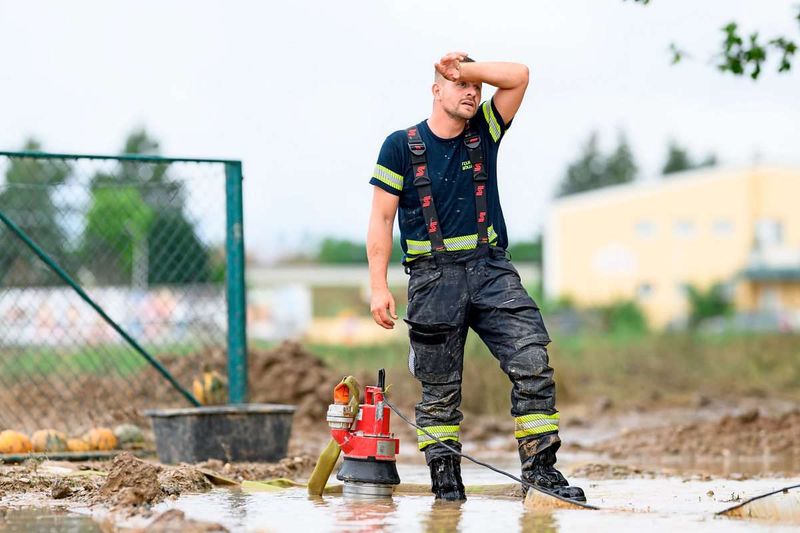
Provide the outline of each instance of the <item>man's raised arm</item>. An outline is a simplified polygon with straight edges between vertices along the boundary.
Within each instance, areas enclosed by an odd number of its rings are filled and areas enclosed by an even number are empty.
[[[463,62],[468,54],[461,52],[453,52],[445,55],[434,67],[446,78],[452,81],[464,80],[462,81],[486,83],[497,88],[493,101],[505,124],[509,123],[516,114],[520,106],[529,82],[529,70],[527,66],[519,63],[505,62]]]

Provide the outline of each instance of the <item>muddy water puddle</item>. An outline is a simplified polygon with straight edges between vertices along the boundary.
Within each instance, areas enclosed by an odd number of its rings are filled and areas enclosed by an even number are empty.
[[[89,517],[70,513],[56,509],[23,508],[19,509],[0,509],[0,531],[11,533],[61,532],[66,533],[101,533],[103,530],[98,522]]]
[[[548,512],[526,510],[518,499],[481,496],[471,496],[464,504],[436,503],[431,496],[404,495],[388,500],[355,500],[340,496],[310,499],[301,488],[275,493],[250,493],[237,490],[216,489],[208,493],[189,495],[156,506],[157,512],[177,507],[190,518],[221,523],[232,530],[247,531],[298,531],[311,530],[320,532],[361,531],[459,531],[463,532],[506,531],[576,531],[595,530],[669,532],[678,530],[719,532],[742,531],[797,531],[797,526],[713,517],[714,513],[750,496],[796,483],[796,479],[686,481],[680,478],[607,480],[597,481],[575,478],[574,483],[584,485],[590,502],[604,509],[600,511],[557,510]],[[506,478],[471,465],[463,465],[463,475],[466,485],[506,483]],[[399,465],[400,477],[406,483],[425,482],[428,478],[427,469],[421,465]]]

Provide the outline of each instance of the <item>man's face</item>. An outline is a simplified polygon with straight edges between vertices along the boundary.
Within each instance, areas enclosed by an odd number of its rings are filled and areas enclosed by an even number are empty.
[[[436,100],[442,107],[447,114],[455,118],[466,120],[471,119],[476,113],[480,102],[482,85],[480,83],[468,82],[460,80],[455,82],[440,78],[434,86],[434,95]]]

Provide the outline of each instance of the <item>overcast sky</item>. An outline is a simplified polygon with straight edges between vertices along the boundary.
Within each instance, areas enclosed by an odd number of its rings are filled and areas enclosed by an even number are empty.
[[[529,239],[539,232],[558,180],[592,130],[599,130],[604,147],[610,150],[620,129],[626,132],[645,178],[656,174],[663,162],[668,139],[675,138],[699,156],[713,150],[723,163],[749,164],[757,153],[763,161],[800,165],[800,63],[791,75],[777,75],[772,63],[757,82],[721,74],[711,64],[725,23],[737,19],[746,31],[759,29],[766,35],[799,35],[794,0],[653,0],[649,6],[615,0],[489,2],[429,0],[338,2],[301,0],[288,2],[128,1],[0,1],[0,149],[17,149],[28,135],[37,136],[51,152],[117,153],[128,131],[143,125],[161,141],[164,155],[240,158],[244,161],[246,245],[254,255],[268,259],[323,235],[364,239],[372,190],[367,183],[384,136],[426,118],[431,108],[432,65],[444,52],[461,49],[478,59],[518,61],[529,65],[532,77],[527,96],[500,153],[500,191],[511,239]],[[693,59],[672,68],[667,47],[673,41],[691,52]]]

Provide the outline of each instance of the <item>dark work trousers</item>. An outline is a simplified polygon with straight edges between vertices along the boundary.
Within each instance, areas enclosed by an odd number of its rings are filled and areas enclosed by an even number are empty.
[[[414,260],[408,264],[409,279],[407,319],[410,339],[409,369],[422,385],[422,401],[416,405],[416,423],[460,451],[458,434],[463,415],[459,410],[465,340],[470,327],[477,333],[490,350],[512,382],[511,413],[518,421],[539,417],[558,417],[555,407],[555,386],[546,348],[550,340],[537,305],[522,286],[519,275],[502,248],[482,246],[475,250],[440,253]],[[428,464],[433,458],[453,453],[419,431],[419,448],[424,450]],[[547,426],[541,428],[557,439],[557,427]]]

